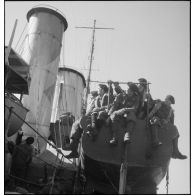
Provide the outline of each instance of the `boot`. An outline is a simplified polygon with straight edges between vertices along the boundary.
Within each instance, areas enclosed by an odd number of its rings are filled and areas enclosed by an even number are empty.
[[[129,122],[127,125],[126,129],[127,129],[124,136],[124,143],[130,143],[131,141],[131,134],[134,128],[134,122]]]
[[[174,139],[173,139],[172,143],[173,141],[173,149],[172,158],[177,159],[181,159],[182,160],[187,159],[187,156],[182,154],[179,150],[178,147],[178,139],[180,137],[178,137]]]
[[[110,127],[112,123],[110,116],[106,119],[105,123],[106,127]]]
[[[91,137],[92,137],[95,132],[96,135],[96,123],[97,117],[96,113],[92,113],[91,116],[91,124],[89,124],[87,125],[87,129],[86,134]]]
[[[91,123],[92,121],[91,128],[92,138],[95,140],[98,133],[97,128],[96,130],[97,117],[97,113],[92,113],[91,118]]]
[[[156,125],[152,125],[151,129],[151,133],[152,145],[153,148],[160,147],[158,146],[162,145],[162,142],[159,141],[158,134],[158,129]]]
[[[118,129],[116,124],[112,124],[111,133],[112,131],[112,137],[110,141],[109,142],[110,145],[113,146],[117,145],[118,143],[117,135],[117,131]]]
[[[124,143],[130,143],[131,142],[130,137],[130,132],[128,131],[126,131],[124,137]]]

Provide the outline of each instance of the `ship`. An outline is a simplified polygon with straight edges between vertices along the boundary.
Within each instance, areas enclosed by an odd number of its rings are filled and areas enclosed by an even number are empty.
[[[42,7],[38,6],[31,9],[27,14],[27,19],[29,26],[29,30],[20,57],[11,49],[10,59],[13,53],[19,59],[21,64],[27,67],[27,71],[30,76],[30,82],[28,83],[29,77],[22,77],[17,75],[11,65],[7,67],[12,74],[6,88],[13,93],[20,92],[22,95],[22,103],[19,104],[23,111],[17,109],[15,122],[9,125],[10,109],[6,108],[5,119],[7,128],[8,136],[14,136],[15,142],[17,131],[21,128],[24,133],[23,139],[30,136],[34,137],[35,141],[33,145],[35,151],[32,163],[25,181],[21,179],[22,186],[27,188],[29,192],[38,193],[48,193],[52,194],[57,193],[88,194],[92,193],[113,194],[157,194],[157,187],[166,175],[170,163],[172,152],[172,137],[175,132],[174,126],[170,124],[165,128],[159,130],[159,137],[164,144],[157,149],[151,148],[151,141],[150,130],[145,120],[136,120],[136,127],[132,135],[132,142],[127,145],[122,142],[125,130],[124,126],[120,123],[119,142],[116,147],[111,147],[108,143],[111,135],[108,127],[103,126],[100,130],[96,141],[92,141],[86,133],[89,122],[89,117],[84,115],[83,108],[85,109],[87,102],[89,92],[90,76],[93,54],[91,53],[90,65],[88,78],[86,83],[84,76],[79,72],[71,68],[63,67],[59,67],[60,56],[62,37],[68,26],[68,24],[63,13],[49,7]],[[66,159],[66,155],[70,152],[67,148],[71,134],[71,126],[74,121],[81,118],[83,132],[78,150],[80,155],[78,159]],[[14,77],[20,77],[22,90],[12,85],[15,81]],[[93,32],[92,53],[94,49],[94,44],[95,22],[94,23]],[[66,122],[70,115],[72,118],[72,122]],[[56,186],[59,184],[64,187],[60,189]],[[11,99],[6,95],[6,107],[7,101]],[[25,113],[18,118],[18,113]],[[14,100],[14,104],[18,105],[17,101]],[[16,122],[17,118],[21,119]]]

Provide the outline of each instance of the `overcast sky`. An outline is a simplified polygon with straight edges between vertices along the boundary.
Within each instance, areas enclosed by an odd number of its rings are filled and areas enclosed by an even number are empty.
[[[116,81],[130,81],[137,82],[138,78],[143,77],[147,79],[151,82],[150,90],[153,97],[163,99],[167,94],[171,94],[176,98],[176,103],[173,107],[175,111],[175,123],[180,131],[179,147],[182,153],[187,155],[188,159],[183,161],[179,160],[171,160],[170,169],[170,181],[169,192],[178,194],[189,193],[190,177],[189,157],[190,121],[190,53],[190,3],[186,1],[173,1],[169,2],[165,1],[143,1],[130,1],[122,2],[118,1],[108,2],[54,2],[47,1],[40,3],[53,6],[62,11],[66,18],[68,23],[68,27],[65,33],[62,52],[61,64],[76,69],[81,72],[86,76],[88,72],[82,69],[88,69],[92,35],[92,30],[80,29],[74,28],[77,26],[93,26],[93,20],[96,19],[96,27],[111,27],[115,30],[97,30],[95,36],[95,45],[92,76],[92,80],[105,81],[110,79]],[[17,43],[27,22],[26,18],[26,14],[33,6],[38,5],[38,2],[15,2],[5,2],[5,43],[7,46],[14,25],[15,19],[19,19],[13,44],[13,47],[19,52],[21,45]],[[159,187],[158,193],[166,193],[165,181],[164,180]],[[91,88],[95,89],[96,85],[92,85]],[[122,85],[124,89],[127,87]]]

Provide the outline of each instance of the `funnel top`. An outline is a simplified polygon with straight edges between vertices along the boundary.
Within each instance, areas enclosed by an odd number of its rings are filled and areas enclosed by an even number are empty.
[[[58,70],[60,72],[67,71],[68,72],[72,72],[80,76],[82,79],[84,85],[86,88],[86,83],[85,78],[82,73],[81,73],[74,69],[65,67],[59,67]]]
[[[27,14],[27,19],[29,22],[29,18],[34,14],[40,12],[44,12],[52,14],[59,18],[63,23],[64,25],[64,31],[67,29],[68,25],[68,24],[65,18],[62,14],[57,11],[57,9],[55,10],[50,8],[44,7],[35,7],[31,9],[30,9]]]

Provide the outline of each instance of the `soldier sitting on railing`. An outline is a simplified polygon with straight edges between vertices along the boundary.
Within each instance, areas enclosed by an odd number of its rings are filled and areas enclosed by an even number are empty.
[[[87,132],[86,132],[88,135],[93,137],[94,138],[96,137],[98,133],[97,128],[99,127],[98,124],[99,124],[97,120],[98,118],[98,113],[99,115],[100,111],[104,111],[107,107],[108,103],[108,88],[107,86],[103,84],[99,84],[98,94],[99,94],[96,98],[95,104],[95,108],[92,110],[91,117],[91,125],[90,123],[87,127]]]
[[[95,107],[96,98],[98,95],[98,91],[91,91],[91,98],[89,104],[88,103],[87,108],[86,115],[89,115],[93,112],[92,111]]]
[[[118,124],[119,126],[119,121],[123,118],[125,118],[126,126],[126,132],[124,137],[124,141],[125,143],[129,143],[131,141],[130,138],[131,135],[130,135],[133,130],[135,126],[136,121],[136,117],[135,114],[139,105],[140,100],[140,96],[138,88],[136,85],[136,84],[129,82],[128,85],[127,95],[125,97],[122,106],[123,108],[120,109],[113,112],[110,116],[110,118],[112,122],[111,128],[112,132],[112,138],[109,143],[112,145],[116,145],[118,143],[117,132],[119,129],[120,131]]]
[[[78,147],[80,140],[81,137],[83,132],[83,128],[81,126],[80,121],[81,121],[83,117],[79,118],[81,119],[76,120],[73,124],[71,129],[70,140],[70,144],[69,149],[71,150],[70,154],[66,155],[66,158],[77,158],[79,157],[78,150],[77,152],[78,148]],[[97,98],[98,96],[97,91],[93,91],[92,93],[91,91],[92,99],[92,103],[90,105],[89,109],[87,111],[86,115],[89,116],[91,115],[93,110],[94,110],[95,106],[97,106],[98,102]]]
[[[158,100],[155,105],[151,112],[150,112],[148,116],[151,126],[151,131],[152,145],[153,147],[157,147],[161,145],[162,144],[159,139],[158,134],[158,129],[165,126],[169,123],[173,124],[174,126],[174,112],[171,106],[171,104],[175,104],[175,100],[173,96],[171,95],[167,95],[165,99],[165,101]],[[179,133],[176,126],[175,127],[175,128],[177,131],[176,135],[173,140],[173,152],[172,157],[174,158],[181,159],[185,159],[188,157],[180,153],[178,147],[178,143]]]
[[[123,91],[119,84],[119,82],[113,82],[114,86],[114,89],[116,93],[115,96],[113,103],[110,105],[110,109],[108,111],[108,117],[106,121],[106,123],[109,127],[111,125],[111,121],[110,116],[113,112],[122,108],[123,106],[124,98],[126,93]]]

